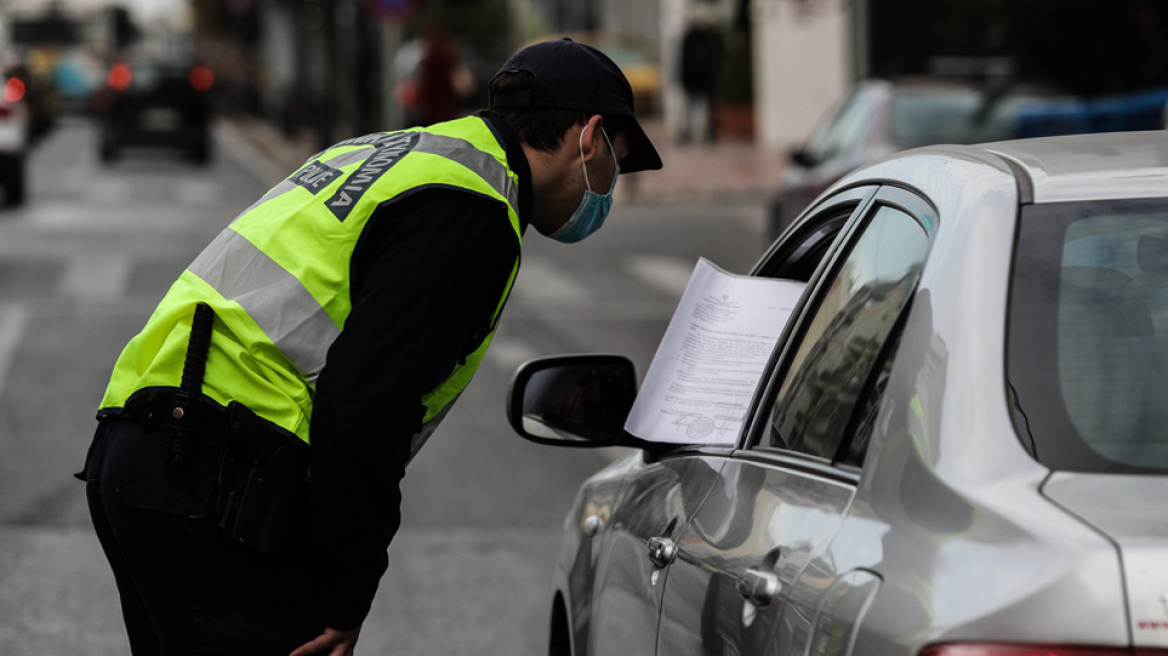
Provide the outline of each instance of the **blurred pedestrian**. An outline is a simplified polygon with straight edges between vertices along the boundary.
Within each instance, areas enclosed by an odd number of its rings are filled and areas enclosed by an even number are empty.
[[[704,22],[691,21],[682,38],[681,47],[680,79],[685,101],[681,139],[685,142],[692,140],[707,142],[714,139],[712,98],[715,76],[720,58],[720,35],[714,27]]]
[[[440,26],[435,26],[430,29],[424,42],[417,72],[417,96],[415,100],[415,113],[418,124],[423,126],[454,119],[460,115],[464,99],[473,92],[473,78],[462,58],[457,42]]]
[[[99,424],[83,469],[92,520],[115,577],[133,654],[351,654],[387,564],[387,547],[400,526],[400,482],[410,461],[445,416],[482,361],[518,271],[521,240],[528,226],[562,243],[581,241],[605,223],[618,173],[661,168],[661,160],[635,117],[630,85],[613,61],[589,46],[563,39],[527,47],[505,63],[491,83],[488,110],[421,130],[375,133],[341,142],[322,152],[238,216],[183,272],[117,361],[98,413]]]

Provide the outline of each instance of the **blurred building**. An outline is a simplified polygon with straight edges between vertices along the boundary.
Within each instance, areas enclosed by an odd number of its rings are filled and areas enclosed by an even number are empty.
[[[636,87],[650,86],[656,100],[642,105],[669,135],[677,135],[685,105],[680,85],[680,50],[683,36],[694,23],[706,24],[720,35],[721,52],[712,93],[719,139],[746,139],[776,150],[798,144],[854,81],[936,55],[1014,58],[1024,63],[1017,69],[1031,75],[1046,75],[1085,94],[1168,79],[1168,39],[1164,38],[1168,7],[1162,0],[1117,0],[1113,3],[1059,3],[1063,0],[952,0],[922,4],[907,0],[119,0],[150,33],[154,22],[171,15],[170,34],[192,26],[198,50],[215,71],[225,109],[262,118],[293,134],[311,133],[322,145],[358,132],[405,127],[398,82],[410,72],[411,53],[429,28],[439,24],[456,40],[476,83],[465,101],[468,108],[486,103],[486,84],[496,67],[517,48],[536,39],[569,33],[633,44],[638,58]],[[82,13],[106,6],[106,0],[0,0],[0,16],[57,8]]]

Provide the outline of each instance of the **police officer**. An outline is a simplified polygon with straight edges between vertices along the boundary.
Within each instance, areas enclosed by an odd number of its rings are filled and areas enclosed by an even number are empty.
[[[532,45],[513,56],[491,82],[489,108],[471,116],[414,130],[373,134],[339,143],[317,155],[241,214],[185,270],[117,360],[98,414],[99,425],[83,470],[93,523],[114,573],[133,654],[243,653],[250,654],[351,654],[387,563],[387,548],[400,523],[400,484],[406,465],[441,421],[484,357],[518,270],[521,241],[528,226],[562,243],[580,241],[604,224],[619,171],[660,169],[661,160],[635,117],[630,85],[612,60],[585,44],[563,40]]]

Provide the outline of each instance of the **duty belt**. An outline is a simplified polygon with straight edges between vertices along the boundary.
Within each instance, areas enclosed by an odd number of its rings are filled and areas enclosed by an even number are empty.
[[[169,420],[177,403],[179,391],[174,389],[147,389],[137,393],[128,400],[121,413],[115,416],[138,422],[148,429],[169,429]],[[199,423],[194,435],[197,442],[213,448],[225,446],[226,441],[224,435],[228,425],[227,409],[206,397],[202,397],[199,402]]]

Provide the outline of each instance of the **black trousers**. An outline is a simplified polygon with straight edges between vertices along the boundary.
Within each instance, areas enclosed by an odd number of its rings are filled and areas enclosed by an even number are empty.
[[[86,481],[89,507],[94,526],[116,580],[133,656],[204,654],[285,655],[324,631],[317,604],[319,575],[307,531],[299,527],[280,557],[262,555],[229,542],[212,519],[205,516],[210,505],[219,453],[208,447],[197,448],[188,467],[178,472],[167,466],[163,432],[126,419],[105,419],[100,423],[80,477]],[[307,525],[301,511],[300,525]]]

